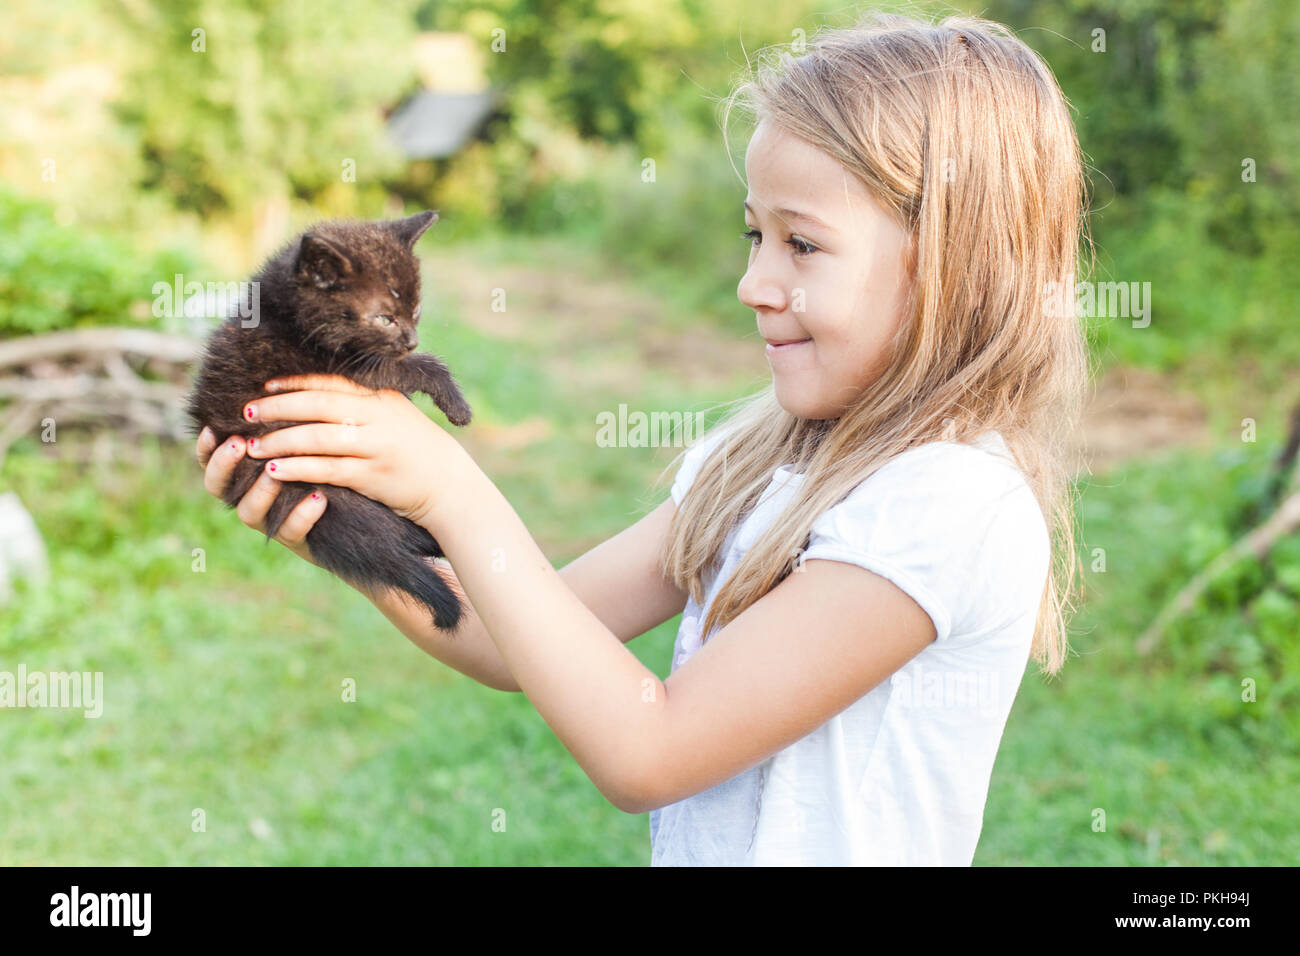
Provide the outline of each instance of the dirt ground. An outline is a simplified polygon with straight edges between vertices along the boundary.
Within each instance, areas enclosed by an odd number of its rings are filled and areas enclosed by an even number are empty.
[[[1142,369],[1120,366],[1109,369],[1101,378],[1082,415],[1074,449],[1076,468],[1089,465],[1094,475],[1122,462],[1159,455],[1174,448],[1187,447],[1208,448],[1211,441],[1207,410],[1200,400],[1183,392],[1168,377]]]

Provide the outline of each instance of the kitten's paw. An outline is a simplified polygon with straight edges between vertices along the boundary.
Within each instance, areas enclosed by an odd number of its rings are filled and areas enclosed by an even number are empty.
[[[470,407],[464,400],[460,400],[443,409],[448,419],[452,424],[462,427],[470,423],[472,416],[472,412]]]

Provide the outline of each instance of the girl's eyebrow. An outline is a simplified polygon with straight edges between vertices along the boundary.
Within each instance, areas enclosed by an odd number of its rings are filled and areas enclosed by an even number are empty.
[[[774,211],[780,216],[790,219],[803,221],[831,233],[838,234],[838,230],[812,215],[788,208],[781,208]],[[743,205],[752,215],[757,215],[749,202],[745,201]]]

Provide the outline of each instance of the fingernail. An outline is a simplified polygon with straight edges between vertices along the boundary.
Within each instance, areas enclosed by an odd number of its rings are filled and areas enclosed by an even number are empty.
[[[251,421],[254,420],[256,412],[256,404],[252,404],[246,407],[245,414],[246,418]]]
[[[238,452],[238,447],[235,442],[231,442],[227,447],[233,452]]]
[[[267,471],[273,472],[276,470],[276,466],[275,462],[270,462],[267,466]]]
[[[313,492],[310,497],[313,499],[318,499],[322,496],[317,492]]]
[[[256,438],[251,438],[247,441],[250,448],[256,448]]]

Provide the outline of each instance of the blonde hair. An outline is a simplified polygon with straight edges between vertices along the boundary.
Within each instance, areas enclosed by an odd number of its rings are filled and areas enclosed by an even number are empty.
[[[907,266],[913,279],[889,365],[836,420],[803,420],[780,407],[772,385],[747,398],[716,427],[725,431],[675,513],[660,558],[665,575],[703,605],[706,575],[715,569],[727,537],[757,502],[778,465],[803,463],[806,476],[791,502],[748,550],[714,599],[701,629],[705,639],[783,581],[807,545],[813,522],[886,462],[912,446],[937,440],[968,441],[986,431],[999,430],[1037,499],[1050,533],[1053,555],[1036,622],[1031,654],[1046,674],[1057,674],[1065,659],[1077,564],[1068,441],[1091,377],[1084,334],[1073,307],[1045,309],[1047,289],[1073,287],[1086,228],[1087,182],[1068,103],[1046,63],[1005,26],[978,17],[952,16],[932,25],[906,15],[871,11],[851,27],[823,28],[809,39],[807,55],[795,56],[782,45],[763,51],[759,66],[727,97],[723,132],[735,101],[754,102],[753,113],[825,152],[858,178],[908,232]]]

